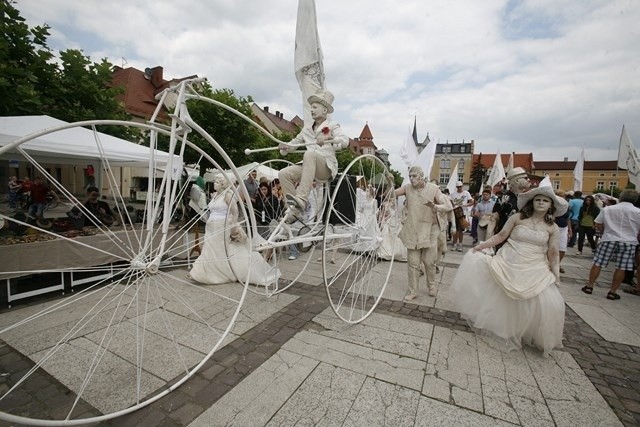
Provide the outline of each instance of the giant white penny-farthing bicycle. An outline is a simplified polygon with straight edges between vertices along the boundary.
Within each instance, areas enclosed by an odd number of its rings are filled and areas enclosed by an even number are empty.
[[[374,310],[388,282],[393,261],[380,261],[375,253],[383,237],[369,225],[388,220],[383,210],[364,218],[356,213],[354,179],[377,185],[379,207],[394,203],[386,166],[373,156],[361,156],[352,161],[331,186],[325,184],[318,216],[290,226],[283,219],[275,220],[269,237],[257,245],[247,238],[244,253],[259,251],[280,274],[278,282],[264,286],[248,284],[251,260],[247,255],[244,273],[237,272],[237,282],[220,285],[202,285],[190,280],[186,272],[194,258],[193,247],[202,247],[209,239],[226,248],[230,245],[226,229],[215,235],[194,233],[200,218],[186,219],[181,212],[190,177],[181,176],[183,152],[189,146],[214,165],[213,174],[219,174],[228,182],[240,223],[248,237],[257,234],[254,211],[241,202],[250,199],[237,168],[215,139],[190,118],[186,102],[209,102],[241,116],[262,131],[261,126],[227,106],[198,94],[199,79],[192,79],[164,91],[159,105],[174,104],[168,125],[156,122],[160,107],[148,123],[99,120],[72,123],[30,134],[0,149],[0,154],[9,153],[29,163],[33,175],[41,175],[67,204],[67,209],[82,213],[91,227],[58,233],[16,215],[0,214],[11,230],[37,230],[27,239],[7,236],[4,245],[34,245],[48,255],[33,268],[22,262],[4,263],[0,270],[0,279],[47,275],[68,280],[90,273],[94,281],[74,288],[70,296],[5,312],[0,317],[0,339],[16,354],[26,356],[18,371],[10,374],[0,395],[0,420],[37,425],[76,425],[106,420],[134,411],[157,400],[184,383],[221,347],[235,338],[232,329],[249,289],[269,296],[289,288],[320,256],[325,287],[332,309],[344,322],[359,323]],[[100,186],[115,215],[115,223],[97,217],[85,208],[83,199],[68,190],[43,162],[29,154],[29,145],[55,134],[71,137],[86,136],[87,155],[95,155],[103,172]],[[140,131],[142,146],[147,147],[148,192],[145,202],[134,209],[124,193],[122,165],[107,148],[112,138],[97,131],[104,125],[129,127]],[[42,387],[44,377],[52,376],[65,390],[64,399],[55,396],[60,407],[48,418],[40,420],[36,390]],[[216,150],[218,161],[190,142],[192,132],[200,135]],[[292,244],[303,250],[300,259],[290,262],[285,255]],[[205,261],[231,264],[227,257]]]

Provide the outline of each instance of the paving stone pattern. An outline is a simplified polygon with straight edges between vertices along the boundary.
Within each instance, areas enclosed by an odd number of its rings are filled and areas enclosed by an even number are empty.
[[[313,320],[329,307],[323,287],[297,284],[287,291],[299,298],[218,351],[189,381],[157,402],[133,413],[103,424],[118,426],[161,425],[189,425],[253,372],[282,350],[298,361],[291,361],[297,368],[290,374],[308,376],[304,389],[299,390],[287,401],[273,418],[263,420],[270,425],[284,425],[288,418],[298,419],[302,402],[312,399],[317,390],[325,388],[332,394],[354,398],[356,387],[360,393],[348,412],[339,402],[326,401],[324,407],[305,414],[306,420],[314,425],[328,409],[334,419],[342,419],[345,425],[363,425],[365,420],[381,420],[390,415],[377,413],[364,402],[380,400],[388,411],[411,408],[433,421],[451,409],[444,404],[425,403],[420,393],[446,402],[451,392],[457,406],[488,414],[495,413],[497,418],[519,423],[516,412],[500,401],[500,384],[496,383],[495,392],[485,389],[480,397],[478,379],[472,375],[486,361],[466,359],[465,347],[476,345],[467,339],[471,330],[458,313],[430,307],[385,299],[381,300],[377,313],[409,320],[422,320],[431,327],[438,327],[432,341],[431,356],[439,353],[434,347],[444,340],[458,340],[456,358],[447,361],[451,366],[441,365],[436,356],[429,358],[425,383],[416,383],[411,377],[412,366],[397,363],[396,372],[407,371],[403,386],[380,382],[360,373],[358,365],[347,369],[331,365],[330,360],[311,363],[290,350],[314,352],[310,345],[319,338],[324,340],[323,355],[331,353],[331,334],[324,339],[313,332],[326,332],[335,328],[328,316]],[[605,341],[571,309],[567,307],[563,351],[569,353],[625,426],[640,425],[640,348]],[[65,410],[74,399],[73,395],[49,375],[40,371],[37,384],[42,386],[31,391],[36,399],[22,399],[20,395],[1,403],[13,407],[23,406],[21,414],[45,418]],[[0,392],[4,393],[21,373],[32,366],[31,361],[3,342],[0,348]],[[445,390],[439,386],[439,379],[448,375],[453,388]],[[84,402],[80,402],[83,413],[96,415],[97,411]],[[376,353],[375,347],[384,348],[384,337],[379,337],[380,341],[372,345],[371,354]],[[384,382],[386,373],[381,370],[378,378]],[[543,415],[536,420],[543,424],[547,417]],[[344,346],[334,352],[343,352],[347,351]],[[406,351],[425,352],[419,348]],[[387,357],[380,352],[379,358]]]

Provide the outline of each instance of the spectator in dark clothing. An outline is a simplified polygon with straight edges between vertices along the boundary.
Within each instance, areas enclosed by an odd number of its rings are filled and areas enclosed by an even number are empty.
[[[47,202],[47,196],[51,194],[57,197],[53,191],[48,187],[44,183],[41,177],[36,176],[33,183],[30,188],[31,205],[29,207],[29,215],[38,218],[42,218],[44,210],[46,206]]]
[[[585,196],[582,207],[580,209],[578,217],[578,255],[581,255],[583,247],[585,236],[586,235],[592,250],[595,251],[596,245],[594,238],[595,232],[595,225],[594,221],[600,212],[600,210],[595,203],[593,196]]]
[[[282,212],[282,203],[275,195],[271,193],[270,182],[260,182],[254,205],[254,210],[258,225],[258,232],[263,238],[267,239],[270,234],[270,224],[272,220],[277,220],[280,216]]]
[[[103,225],[108,226],[112,225],[114,221],[114,216],[112,210],[106,202],[99,200],[100,193],[98,187],[92,186],[87,188],[87,199],[84,204],[84,206],[88,212],[85,211],[85,225],[92,225],[99,226]]]

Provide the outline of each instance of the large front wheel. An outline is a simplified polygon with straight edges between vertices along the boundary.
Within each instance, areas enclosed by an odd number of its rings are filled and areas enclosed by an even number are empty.
[[[7,225],[0,233],[0,279],[10,284],[10,300],[41,293],[41,289],[15,294],[23,288],[38,283],[49,286],[62,283],[57,289],[71,288],[71,295],[15,308],[0,317],[0,339],[4,347],[0,363],[14,361],[1,366],[4,377],[0,394],[0,419],[12,423],[40,425],[84,425],[104,421],[133,411],[161,398],[191,377],[217,349],[233,338],[230,332],[246,294],[246,286],[237,286],[236,279],[246,284],[251,258],[235,256],[236,264],[231,264],[227,252],[250,254],[252,242],[235,243],[230,250],[227,229],[204,233],[204,224],[197,216],[183,217],[188,189],[198,173],[192,170],[180,178],[180,164],[173,163],[178,173],[172,173],[170,161],[179,162],[180,145],[175,145],[174,156],[154,150],[158,135],[168,132],[158,125],[127,122],[97,121],[61,125],[19,140],[10,153],[26,169],[39,176],[66,201],[57,208],[46,211],[40,219],[26,217],[29,212],[10,213],[0,210],[0,217]],[[207,264],[229,272],[230,282],[204,286],[188,277],[186,267],[194,261],[197,251]],[[63,152],[57,157],[39,156],[29,148],[41,141],[62,141],[81,138],[85,142],[81,158]],[[129,131],[141,130],[146,146],[132,144],[96,131],[101,124]],[[86,194],[82,169],[89,162],[97,166],[99,194]],[[50,384],[48,398],[56,403],[56,410],[47,413],[36,391],[45,384]],[[232,162],[216,166],[217,173],[234,168]],[[239,200],[238,187],[229,184],[234,193],[230,200]],[[248,217],[241,204],[237,203],[238,217]],[[231,270],[230,265],[241,265],[243,274]],[[222,248],[216,251],[207,251],[207,247]],[[95,205],[84,202],[95,199]]]
[[[330,202],[331,209],[325,219],[325,233],[323,241],[323,272],[326,290],[332,309],[346,323],[359,323],[371,314],[381,298],[389,279],[393,263],[393,256],[388,262],[379,258],[378,250],[384,238],[393,237],[394,242],[397,231],[395,227],[390,228],[388,224],[398,224],[393,217],[398,209],[392,209],[396,203],[392,183],[386,166],[375,156],[363,155],[353,160],[339,177],[332,191]],[[384,236],[381,230],[385,230],[390,236]]]

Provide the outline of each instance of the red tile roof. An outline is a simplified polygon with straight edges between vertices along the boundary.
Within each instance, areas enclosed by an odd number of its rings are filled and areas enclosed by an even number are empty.
[[[370,129],[367,122],[364,127],[359,137],[360,140],[373,140],[373,137]]]
[[[284,119],[283,114],[276,110],[276,114],[269,112],[267,108],[263,108],[262,112],[266,118],[272,122],[274,126],[275,126],[283,132],[293,135],[297,135],[300,131],[304,124],[303,120],[296,116],[291,121]],[[297,118],[301,125],[299,126],[293,121]]]
[[[514,153],[514,167],[521,167],[528,172],[534,170],[533,153]],[[492,168],[494,164],[497,153],[490,154],[490,153],[473,154],[472,165],[473,165],[480,159],[482,165],[486,168]],[[501,154],[501,159],[502,163],[505,167],[508,165],[511,154]]]
[[[155,67],[149,71],[152,73],[149,79],[145,76],[145,72],[132,67],[123,68],[115,66],[111,83],[115,87],[124,87],[124,94],[119,97],[124,104],[125,111],[133,116],[145,119],[150,119],[156,109],[158,102],[154,97],[160,92],[171,85],[171,83],[178,82],[190,78],[197,77],[197,75],[190,76],[178,79],[164,80],[162,76],[163,71],[162,67]],[[166,119],[166,114],[163,110],[161,116]]]

